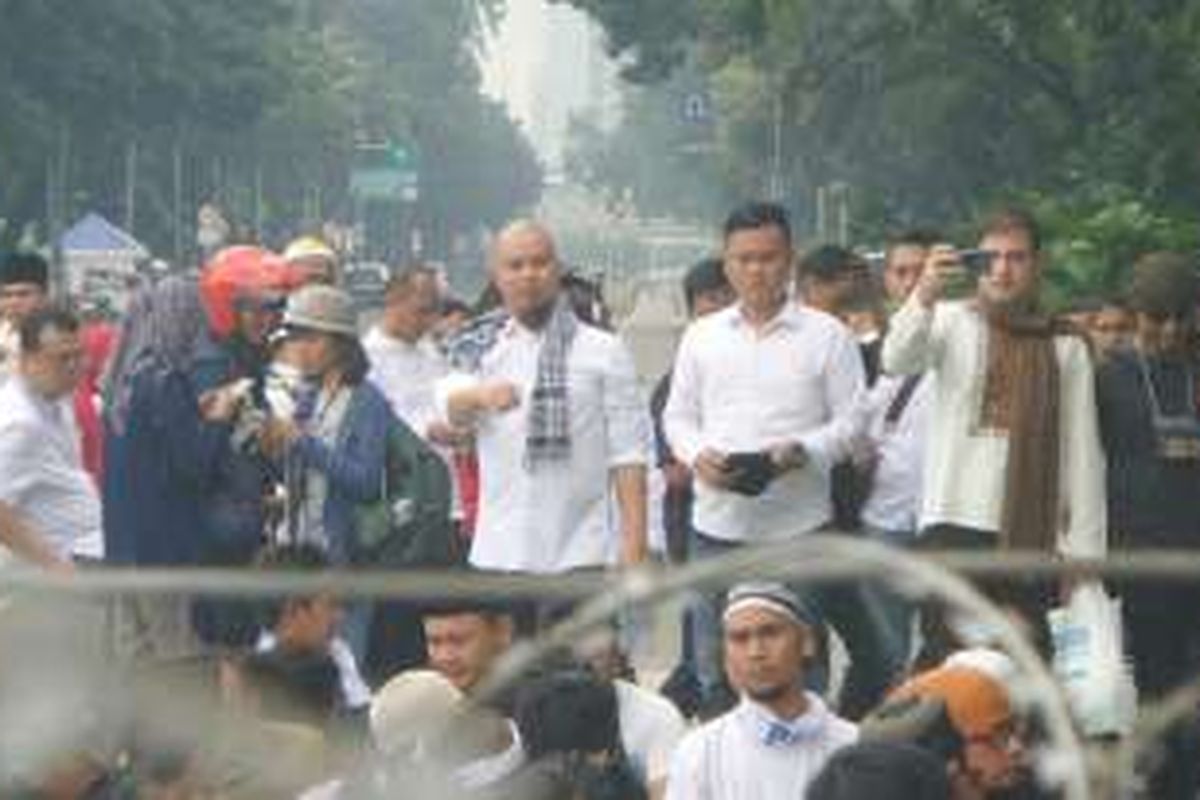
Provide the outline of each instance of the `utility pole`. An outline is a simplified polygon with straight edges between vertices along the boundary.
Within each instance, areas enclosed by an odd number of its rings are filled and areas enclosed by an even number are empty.
[[[784,199],[783,155],[783,138],[784,116],[783,91],[782,78],[778,73],[774,73],[771,78],[772,90],[772,115],[770,149],[767,191],[768,198],[776,203]]]
[[[176,269],[183,269],[183,232],[182,228],[183,210],[183,160],[181,148],[178,138],[173,142],[172,163],[172,223],[173,245],[173,264]]]
[[[124,219],[124,229],[133,236],[136,220],[136,194],[138,159],[138,149],[136,139],[131,139],[127,147],[126,155]]]

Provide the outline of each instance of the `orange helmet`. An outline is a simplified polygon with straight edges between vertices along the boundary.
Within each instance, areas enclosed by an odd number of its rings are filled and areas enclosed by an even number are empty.
[[[221,338],[229,336],[235,328],[235,312],[239,303],[251,302],[264,303],[283,300],[287,293],[299,283],[297,274],[277,253],[255,246],[234,246],[218,251],[204,268],[200,278],[201,299],[212,330]]]

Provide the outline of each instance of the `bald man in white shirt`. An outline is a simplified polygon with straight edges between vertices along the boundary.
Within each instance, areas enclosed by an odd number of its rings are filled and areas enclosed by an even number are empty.
[[[512,224],[498,235],[491,256],[491,278],[502,300],[502,309],[477,321],[459,336],[473,346],[449,345],[456,371],[438,384],[438,404],[446,422],[475,431],[480,470],[480,509],[469,559],[474,567],[499,571],[545,573],[641,563],[647,552],[646,475],[649,439],[648,416],[628,349],[612,334],[582,322],[573,313],[562,290],[562,273],[552,235],[540,224],[524,221]],[[616,497],[615,515],[608,498]]]

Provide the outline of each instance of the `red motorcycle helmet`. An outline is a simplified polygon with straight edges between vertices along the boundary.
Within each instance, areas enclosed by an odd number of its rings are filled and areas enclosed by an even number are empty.
[[[236,312],[243,303],[261,304],[282,303],[288,293],[298,285],[300,277],[298,271],[289,266],[278,254],[260,247],[244,245],[226,248],[216,253],[202,271],[200,279],[201,299],[211,328],[218,338],[225,338],[233,333],[236,322]]]

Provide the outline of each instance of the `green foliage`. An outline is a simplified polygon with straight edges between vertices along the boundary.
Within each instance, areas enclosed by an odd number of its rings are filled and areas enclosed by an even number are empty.
[[[532,151],[508,116],[482,95],[476,57],[483,28],[497,17],[499,0],[204,0],[130,0],[80,3],[73,0],[0,0],[0,218],[9,221],[0,238],[14,238],[28,221],[45,226],[49,212],[68,219],[86,208],[97,208],[120,222],[125,211],[126,160],[137,157],[136,234],[168,256],[180,228],[184,247],[191,245],[194,209],[204,200],[215,199],[246,226],[257,220],[273,243],[325,217],[350,221],[354,213],[346,186],[356,140],[406,142],[421,155],[423,195],[415,213],[434,234],[425,240],[433,252],[443,251],[450,238],[533,203],[540,189],[540,172]],[[480,165],[494,161],[505,165],[486,174]],[[477,183],[463,172],[476,167]]]
[[[698,0],[676,3],[625,0],[570,0],[606,26],[614,49],[630,61],[629,75],[661,85],[672,67],[701,71],[716,99],[714,140],[721,162],[714,193],[724,198],[766,193],[773,171],[801,225],[812,220],[815,188],[835,182],[848,184],[854,204],[856,238],[870,240],[899,227],[922,225],[954,230],[997,202],[1014,197],[1059,198],[1045,213],[1062,213],[1073,224],[1113,225],[1111,240],[1085,232],[1096,253],[1075,258],[1109,265],[1127,258],[1128,250],[1166,238],[1161,226],[1195,213],[1200,196],[1200,4],[1181,2],[1130,3],[1114,0]],[[652,149],[669,137],[649,133],[647,121],[634,116],[621,136],[636,140],[641,132]],[[1064,280],[1063,287],[1090,285],[1092,270]],[[1098,285],[1107,286],[1113,266],[1102,266]],[[650,158],[669,166],[668,152],[652,150]],[[1146,216],[1133,215],[1131,202]]]
[[[1024,199],[1043,225],[1048,243],[1048,298],[1051,305],[1060,306],[1073,298],[1114,295],[1125,290],[1135,261],[1141,256],[1154,251],[1196,252],[1200,247],[1200,230],[1194,220],[1153,209],[1146,202],[1118,186],[1100,186],[1080,198],[1033,194]]]

